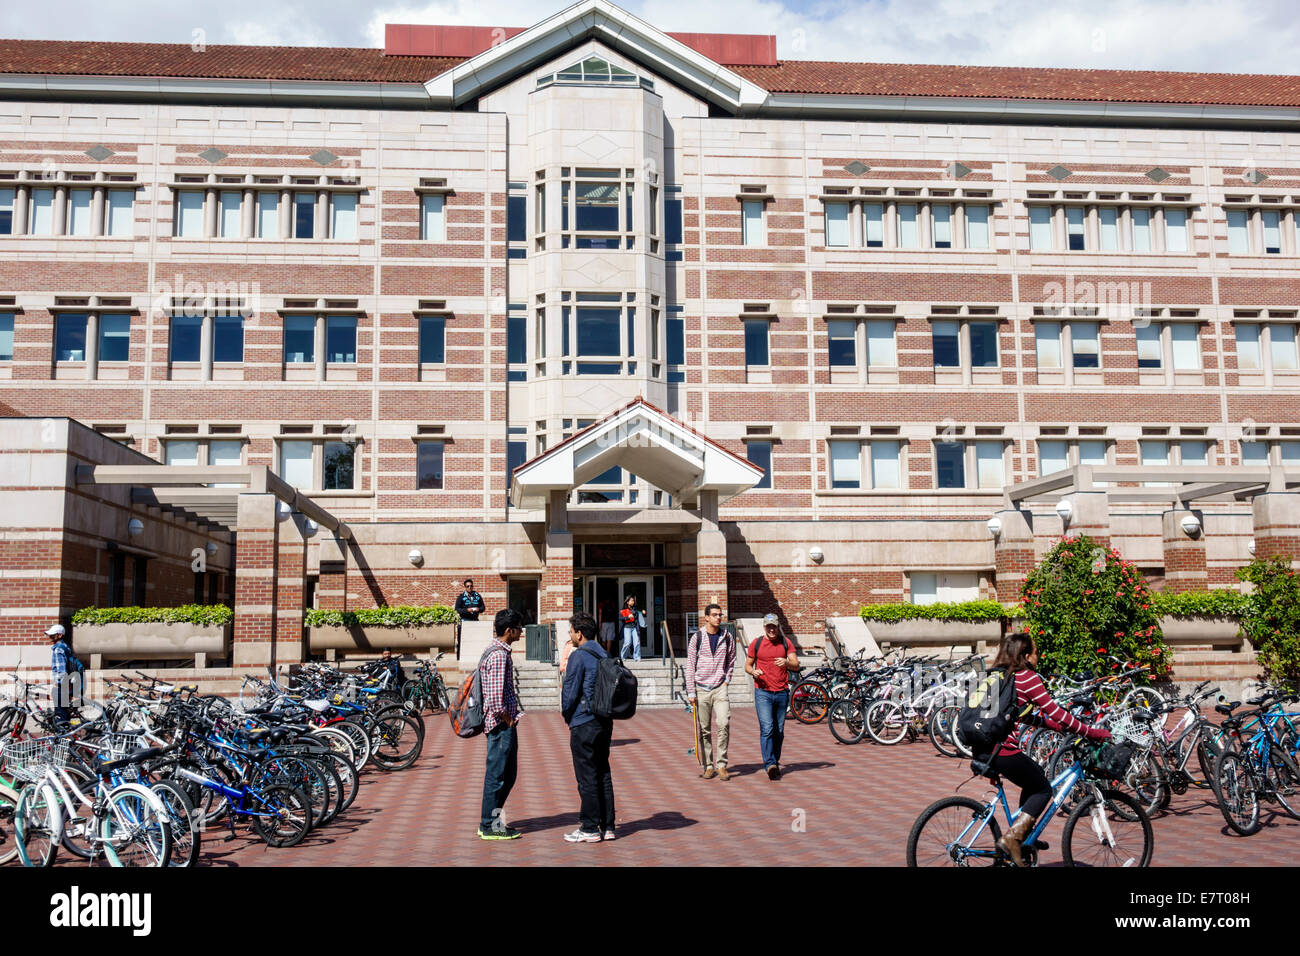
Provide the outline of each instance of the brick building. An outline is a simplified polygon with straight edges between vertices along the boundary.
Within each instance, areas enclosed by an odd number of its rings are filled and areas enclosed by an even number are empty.
[[[661,621],[679,641],[688,616],[715,597],[737,618],[778,609],[797,636],[866,602],[1014,596],[1016,576],[1064,528],[1054,509],[1008,494],[1011,487],[1066,471],[1093,528],[1171,588],[1228,585],[1255,537],[1261,554],[1300,527],[1288,466],[1300,470],[1300,160],[1300,86],[1294,77],[885,65],[777,60],[773,36],[665,34],[603,0],[586,0],[526,30],[389,25],[383,51],[0,40],[0,400],[14,416],[76,420],[133,451],[129,462],[85,436],[64,440],[69,497],[96,496],[75,467],[156,462],[195,468],[267,468],[347,526],[350,536],[299,539],[300,556],[269,565],[300,606],[451,602],[468,572],[492,609],[509,604],[544,622],[582,607],[605,615],[631,591],[652,611],[646,653],[662,652]],[[141,604],[189,597],[189,569],[120,559],[132,513],[252,558],[271,511],[242,507],[223,525],[133,491],[104,526],[79,533],[75,567],[30,543],[69,536],[7,508],[3,539],[5,644],[31,643],[29,627],[82,606],[123,602],[127,578]],[[1099,492],[1092,471],[1127,467],[1170,468],[1168,497]],[[235,558],[225,551],[197,590],[239,604]],[[1181,471],[1198,475],[1198,537],[1179,532]],[[1217,469],[1236,469],[1270,490],[1264,526],[1249,481],[1209,495]],[[63,585],[35,598],[15,582],[61,576]],[[11,503],[27,480],[10,468],[4,483]],[[1115,471],[1111,491],[1143,484]],[[295,641],[292,614],[276,640]]]

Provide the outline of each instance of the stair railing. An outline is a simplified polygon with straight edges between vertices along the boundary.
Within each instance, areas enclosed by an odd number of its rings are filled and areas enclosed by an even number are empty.
[[[668,654],[670,664],[669,687],[669,699],[675,699],[675,688],[678,677],[678,671],[680,667],[682,680],[682,690],[685,691],[685,670],[676,661],[675,654],[666,621],[660,621],[661,635]]]

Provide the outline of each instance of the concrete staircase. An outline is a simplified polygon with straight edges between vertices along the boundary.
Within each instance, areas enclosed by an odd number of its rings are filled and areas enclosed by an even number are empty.
[[[685,681],[681,663],[674,668],[671,661],[664,659],[645,659],[639,662],[624,661],[638,679],[638,708],[683,707],[682,701],[675,695],[684,694]],[[554,711],[560,708],[561,690],[558,666],[532,661],[523,661],[516,657],[515,664],[519,677],[520,696],[525,709],[535,711]],[[753,682],[743,671],[743,663],[738,661],[729,690],[729,699],[733,705],[753,705]]]
[[[557,665],[531,661],[521,661],[516,659],[514,663],[519,677],[519,689],[521,702],[526,711],[554,711],[560,708],[561,692]]]

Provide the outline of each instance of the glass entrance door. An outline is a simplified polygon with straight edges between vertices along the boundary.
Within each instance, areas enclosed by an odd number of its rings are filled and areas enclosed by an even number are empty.
[[[586,580],[586,600],[597,622],[602,640],[612,638],[613,652],[617,653],[622,641],[622,632],[618,617],[629,595],[636,596],[636,609],[645,615],[646,627],[640,629],[641,657],[653,656],[656,652],[657,621],[662,618],[662,596],[656,594],[655,577],[649,576],[614,575],[591,575]],[[657,595],[661,603],[654,603]]]

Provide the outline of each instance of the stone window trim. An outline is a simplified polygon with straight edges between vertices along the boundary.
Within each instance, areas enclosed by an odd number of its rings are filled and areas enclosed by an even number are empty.
[[[1227,232],[1226,255],[1271,256],[1291,257],[1300,256],[1300,195],[1277,192],[1229,193],[1222,198],[1223,220]],[[1270,251],[1267,244],[1266,216],[1270,212],[1278,216],[1279,243],[1276,251]],[[1238,234],[1246,243],[1246,249],[1233,249],[1234,234],[1233,213],[1244,214],[1244,233]]]
[[[245,432],[242,426],[234,426],[234,431],[213,431],[227,427],[222,425],[179,425],[169,424],[164,427],[164,433],[158,437],[160,448],[160,461],[166,462],[166,445],[170,442],[190,441],[197,444],[198,465],[205,466],[213,464],[210,457],[210,447],[212,442],[239,442],[241,446],[241,465],[247,464],[247,458],[251,436]]]
[[[45,307],[51,316],[51,360],[56,372],[84,369],[87,381],[100,378],[101,365],[125,371],[130,361],[101,361],[99,355],[101,317],[105,315],[128,315],[133,325],[144,310],[135,305],[131,296],[104,296],[90,295],[85,297],[69,296],[56,297],[53,304]],[[84,315],[86,319],[83,360],[59,360],[56,340],[59,315]],[[0,304],[0,311],[17,314],[23,311],[16,303],[14,305]]]
[[[909,494],[908,483],[909,440],[895,427],[872,426],[868,431],[858,426],[823,426],[816,439],[823,445],[820,455],[825,476],[816,489],[815,495],[819,497],[896,496]],[[833,483],[833,454],[832,443],[858,444],[858,465],[859,483],[857,487],[834,488]],[[897,446],[898,485],[875,487],[874,480],[873,443],[891,443]]]
[[[841,187],[826,185],[816,199],[822,202],[824,219],[821,242],[814,245],[827,251],[878,249],[893,251],[915,251],[938,252],[965,251],[994,252],[994,221],[1004,203],[989,189],[942,189],[924,186],[909,187]],[[829,245],[825,229],[826,207],[835,204],[848,204],[848,244]],[[967,207],[987,208],[988,244],[983,246],[971,246]],[[917,242],[915,246],[902,246],[898,205],[917,205]],[[950,207],[948,246],[936,246],[935,205]],[[880,238],[873,243],[866,214],[868,206],[881,206]]]
[[[1187,193],[1137,193],[1125,190],[1045,190],[1031,189],[1022,201],[1027,224],[1034,208],[1047,208],[1050,246],[1034,247],[1032,226],[1025,251],[1032,253],[1072,253],[1134,255],[1196,255],[1193,228],[1197,211],[1207,204],[1188,198]],[[1165,210],[1185,211],[1185,249],[1170,249],[1170,237]],[[1102,218],[1098,210],[1116,208],[1114,249],[1103,249]],[[1133,213],[1137,209],[1149,210],[1148,237],[1149,249],[1138,249]],[[1082,209],[1080,238],[1083,248],[1071,249],[1070,242],[1069,209]]]
[[[309,363],[290,363],[284,360],[283,346],[281,352],[281,368],[286,381],[297,377],[289,376],[288,371],[292,369],[313,368],[316,382],[328,379],[330,369],[341,370],[355,370],[363,365],[359,360],[359,343],[362,320],[369,316],[355,299],[330,299],[321,297],[316,299],[285,299],[282,305],[275,310],[280,317],[283,336],[284,320],[290,317],[309,316],[315,318],[313,360]],[[358,358],[352,362],[329,363],[327,353],[327,332],[328,320],[335,317],[354,318],[357,323],[357,340],[354,344],[358,354]]]
[[[1015,438],[1003,433],[1004,429],[997,426],[977,426],[945,424],[937,427],[931,440],[933,468],[931,493],[944,494],[1001,494],[1011,475],[1009,456],[1015,444]],[[939,486],[939,444],[963,444],[963,486],[955,488],[943,488]],[[1001,445],[1002,483],[996,487],[979,485],[978,463],[979,444],[997,443]]]
[[[937,382],[951,378],[950,384],[964,384],[1002,384],[1001,374],[1004,366],[1001,334],[1009,328],[1010,318],[1001,314],[998,306],[933,306],[925,319],[930,324],[933,343],[935,322],[955,322],[958,326],[958,364],[941,366],[936,364],[932,366]],[[973,360],[971,324],[991,324],[995,326],[993,343],[997,359],[996,364],[975,366]]]
[[[366,442],[365,436],[356,431],[355,425],[287,424],[281,426],[280,433],[272,437],[275,451],[271,469],[279,478],[282,465],[282,447],[285,442],[310,442],[312,446],[312,477],[311,487],[302,489],[313,496],[360,497],[372,497],[374,492],[360,489],[363,467],[362,450]],[[354,447],[353,474],[353,489],[324,489],[324,453],[326,445],[335,441]]]
[[[549,166],[537,170],[526,215],[536,250],[545,250],[547,235],[558,235],[559,249],[631,250],[638,248],[637,238],[643,236],[650,252],[656,252],[662,235],[649,229],[662,230],[662,210],[657,209],[650,215],[643,205],[651,195],[660,203],[657,177],[631,166],[571,165]],[[596,209],[603,205],[615,211],[616,226],[612,228],[579,227],[579,209]],[[580,202],[582,187],[594,187],[613,186],[614,202],[599,202],[599,193],[590,193]]]
[[[232,175],[209,173],[205,174],[180,174],[162,185],[171,191],[173,210],[170,238],[174,240],[303,241],[358,242],[360,233],[361,197],[370,192],[370,187],[360,183],[356,177],[328,176],[302,176],[291,174],[262,175],[253,173]],[[339,239],[334,238],[333,196],[342,194],[356,195],[354,237]],[[181,235],[179,214],[181,193],[203,193],[201,205],[202,224],[198,235]],[[239,235],[222,235],[220,194],[224,192],[241,192]],[[295,195],[315,192],[312,237],[295,237]],[[276,207],[276,236],[259,235],[260,201],[258,195],[275,192],[279,197]]]
[[[9,232],[2,234],[8,238],[23,237],[42,239],[135,239],[134,206],[138,191],[145,186],[134,172],[97,170],[61,169],[53,172],[25,170],[0,171],[0,190],[14,190]],[[130,229],[118,234],[109,232],[109,204],[108,191],[131,191]],[[89,189],[91,194],[88,231],[74,235],[69,229],[72,197],[70,191]],[[43,189],[53,190],[51,213],[51,231],[47,233],[33,233],[33,191]]]

